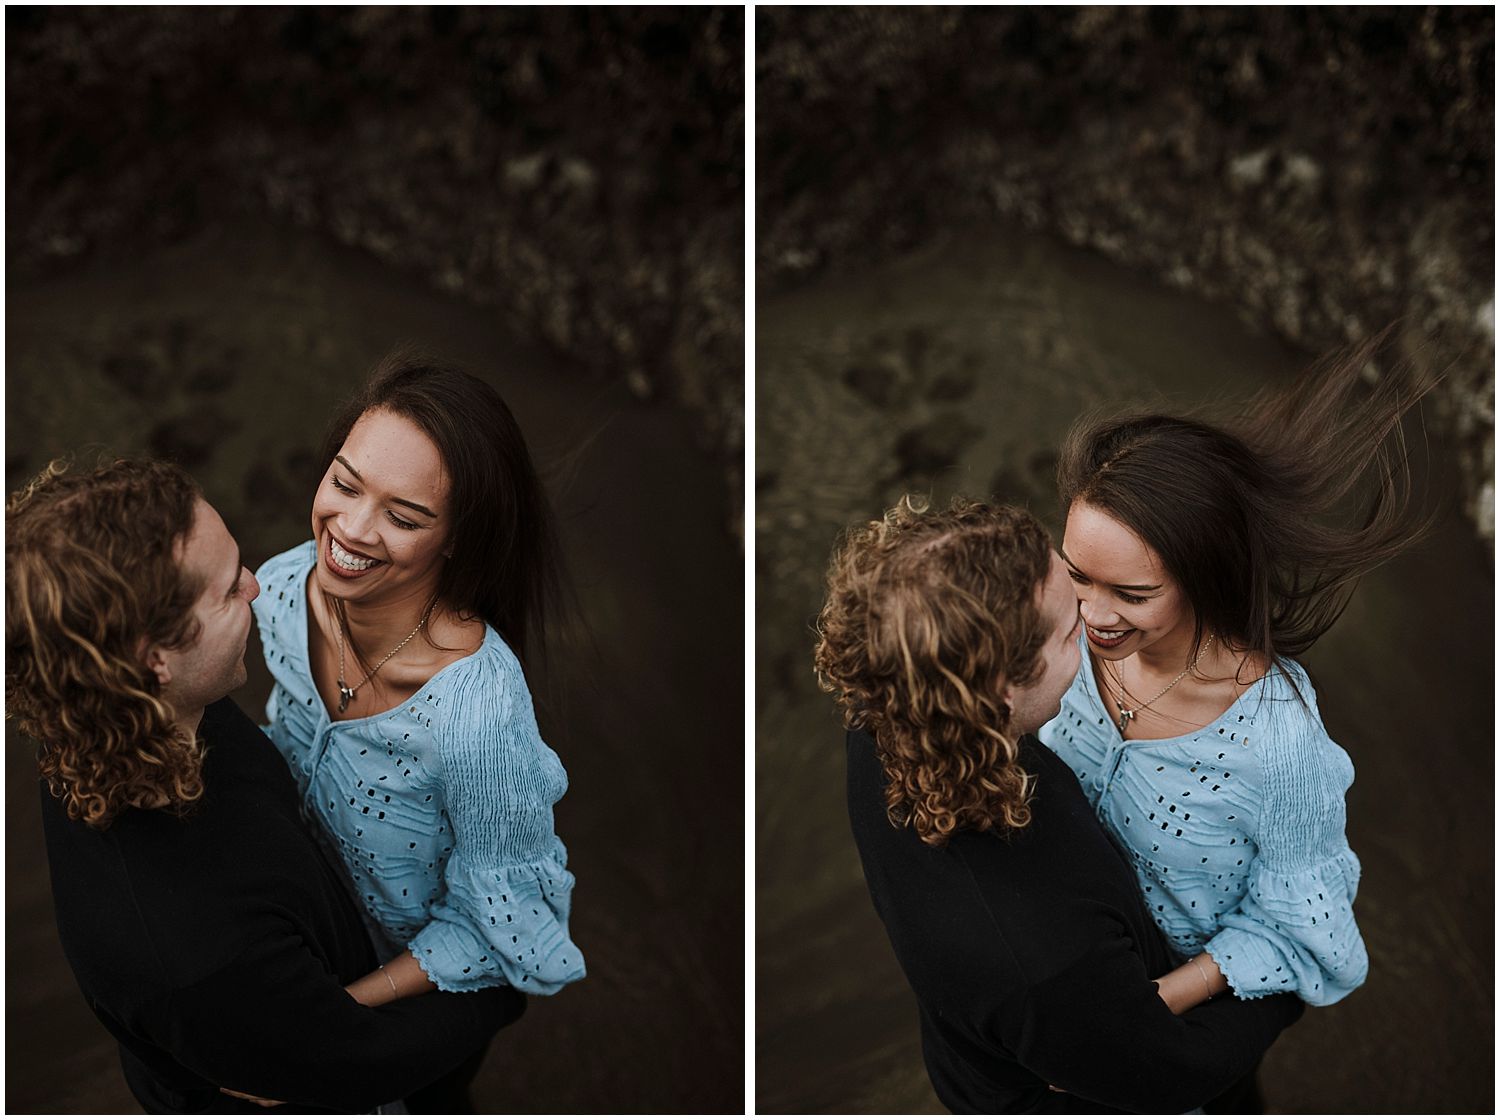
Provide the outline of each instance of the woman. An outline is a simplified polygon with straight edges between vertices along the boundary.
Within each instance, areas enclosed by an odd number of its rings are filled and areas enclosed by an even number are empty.
[[[1369,962],[1351,910],[1361,869],[1346,840],[1344,795],[1353,779],[1352,764],[1322,725],[1307,673],[1291,658],[1310,648],[1341,614],[1359,576],[1397,553],[1421,532],[1411,524],[1399,418],[1421,395],[1398,374],[1362,396],[1361,373],[1382,343],[1380,338],[1309,376],[1292,392],[1265,394],[1231,427],[1154,414],[1076,426],[1063,448],[1058,479],[1067,518],[1062,550],[1079,598],[1086,656],[1057,716],[1040,736],[1077,774],[1101,819],[1131,855],[1153,916],[1186,963],[1161,979],[1160,994],[1176,1012],[1228,990],[1245,999],[1290,990],[1312,1005],[1333,1004],[1364,981]],[[1364,483],[1373,484],[1362,518],[1339,517]]]
[[[558,584],[557,549],[550,512],[518,427],[498,393],[470,375],[399,354],[383,361],[366,388],[334,419],[321,458],[328,466],[312,503],[312,540],[268,561],[256,574],[264,591],[255,605],[265,656],[276,683],[268,703],[269,733],[294,773],[308,812],[348,870],[385,965],[350,986],[351,995],[371,1006],[433,990],[463,991],[501,984],[543,996],[585,976],[583,957],[567,933],[572,888],[565,849],[553,831],[552,806],[566,790],[566,772],[539,735],[520,659],[529,638],[538,640]]]

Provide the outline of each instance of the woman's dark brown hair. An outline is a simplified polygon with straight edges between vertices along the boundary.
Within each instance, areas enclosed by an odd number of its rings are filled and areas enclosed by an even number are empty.
[[[868,730],[875,739],[887,782],[887,813],[893,825],[912,828],[926,844],[942,847],[956,830],[1019,829],[1029,825],[1032,778],[1022,769],[1005,686],[1031,684],[1043,667],[1038,655],[1050,631],[1038,600],[1053,555],[1046,532],[1028,512],[957,498],[947,511],[928,512],[908,497],[881,519],[850,530],[829,564],[827,599],[819,617],[815,665],[820,687],[836,696],[846,727]]]
[[[548,617],[556,611],[562,584],[562,567],[553,514],[518,424],[498,392],[479,378],[405,349],[387,356],[376,368],[364,388],[343,406],[327,431],[320,460],[324,468],[332,462],[357,420],[369,410],[384,409],[412,421],[435,443],[451,480],[449,557],[444,564],[437,593],[441,601],[464,617],[478,617],[494,628],[523,661],[529,640],[543,647]]]
[[[192,528],[199,489],[180,468],[166,463],[121,461],[92,472],[74,473],[59,460],[9,500],[6,510],[6,706],[24,733],[40,743],[40,769],[53,795],[62,799],[69,817],[103,829],[126,807],[186,811],[202,794],[202,744],[178,729],[155,674],[147,668],[141,651],[152,644],[179,649],[198,637],[193,607],[202,588],[182,571],[178,550]]]
[[[1361,576],[1397,555],[1425,531],[1428,521],[1412,516],[1410,476],[1400,418],[1426,391],[1409,364],[1393,364],[1371,390],[1364,382],[1365,369],[1388,350],[1389,330],[1357,347],[1327,358],[1289,387],[1263,391],[1243,412],[1220,423],[1158,414],[1079,422],[1065,439],[1057,477],[1064,511],[1080,501],[1119,520],[1155,552],[1196,611],[1195,649],[1212,633],[1238,652],[1262,655],[1267,665],[1303,653],[1337,621]]]

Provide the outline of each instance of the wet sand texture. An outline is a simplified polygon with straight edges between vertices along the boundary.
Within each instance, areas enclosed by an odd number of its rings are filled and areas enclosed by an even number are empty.
[[[620,384],[602,385],[565,361],[516,341],[489,312],[431,292],[417,280],[310,233],[288,234],[248,223],[206,231],[128,264],[103,263],[9,290],[7,312],[7,489],[14,488],[55,454],[94,440],[120,452],[173,452],[190,468],[237,537],[251,566],[307,537],[317,442],[332,408],[392,343],[408,339],[488,377],[505,395],[551,481],[585,622],[562,632],[533,682],[542,732],[569,769],[570,789],[555,813],[577,879],[571,932],[588,958],[589,977],[554,997],[534,999],[521,1023],[499,1035],[475,1084],[480,1112],[738,1112],[743,1104],[742,563],[716,462],[695,445],[693,415],[672,405],[642,405]],[[121,1078],[115,1046],[81,999],[56,940],[30,749],[6,726],[6,1112],[138,1112]],[[261,714],[270,680],[252,641],[248,683],[235,698],[251,714]]]
[[[1067,425],[1079,411],[1136,397],[1181,406],[1296,374],[1308,357],[1249,331],[1230,313],[1040,236],[988,226],[959,231],[856,277],[833,278],[764,298],[757,308],[756,1087],[761,1113],[940,1112],[921,1065],[915,1005],[868,899],[845,813],[842,733],[830,698],[816,690],[811,669],[812,630],[829,549],[845,524],[877,515],[907,489],[930,492],[939,503],[956,491],[1028,504],[1056,534],[1055,450]],[[1290,1113],[1491,1112],[1493,1099],[1493,588],[1490,555],[1460,513],[1447,448],[1431,446],[1444,517],[1429,540],[1365,581],[1341,623],[1306,656],[1327,728],[1356,764],[1348,833],[1365,871],[1355,910],[1372,959],[1368,984],[1333,1008],[1312,1010],[1269,1051],[1261,1077],[1269,1110]]]

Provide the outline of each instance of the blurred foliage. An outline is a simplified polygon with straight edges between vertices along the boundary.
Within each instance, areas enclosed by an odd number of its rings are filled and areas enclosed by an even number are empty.
[[[640,396],[662,394],[695,407],[726,463],[737,463],[743,436],[743,11],[738,8],[546,7],[140,7],[7,7],[7,256],[14,280],[90,254],[121,252],[189,234],[209,220],[248,210],[319,230],[510,315],[518,326],[578,363],[627,381]]]
[[[1494,10],[1489,7],[1009,7],[757,8],[757,277],[767,291],[915,246],[935,229],[992,217],[1049,233],[1240,311],[1247,320],[1313,352],[1327,350],[1401,320],[1407,349],[1448,375],[1435,398],[1463,459],[1470,515],[1484,536],[1493,536]]]
[[[771,228],[802,193],[831,197],[869,176],[886,172],[899,192],[886,206],[930,209],[940,201],[931,192],[960,189],[943,154],[955,136],[982,134],[995,140],[994,162],[1003,163],[1008,149],[1076,143],[1080,131],[1101,119],[1125,121],[1134,107],[1177,97],[1190,103],[1225,151],[1271,144],[1315,153],[1321,162],[1372,165],[1360,181],[1360,202],[1372,216],[1388,206],[1407,215],[1424,195],[1460,189],[1477,197],[1493,194],[1493,10],[1489,8],[1049,8],[1013,7],[757,8],[757,202]]]

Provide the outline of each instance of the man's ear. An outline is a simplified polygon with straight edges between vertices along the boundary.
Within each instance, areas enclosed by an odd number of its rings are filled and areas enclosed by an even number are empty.
[[[143,651],[142,658],[146,666],[156,677],[160,685],[165,686],[171,682],[171,672],[161,646],[150,646]]]

